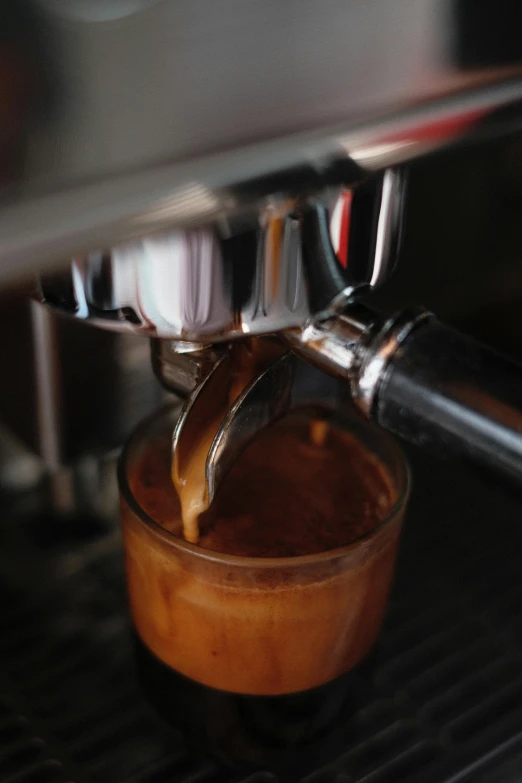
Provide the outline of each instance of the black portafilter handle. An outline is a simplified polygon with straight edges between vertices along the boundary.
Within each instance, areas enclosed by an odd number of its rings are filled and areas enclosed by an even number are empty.
[[[403,313],[384,321],[365,307],[353,305],[343,313],[335,315],[290,336],[289,343],[301,356],[327,372],[349,380],[355,404],[368,418],[404,439],[442,456],[453,454],[465,457],[522,481],[522,367],[441,323],[430,313]]]
[[[372,416],[378,424],[404,438],[439,454],[458,454],[522,480],[522,368],[501,356],[433,319],[412,332],[394,354],[382,379]]]

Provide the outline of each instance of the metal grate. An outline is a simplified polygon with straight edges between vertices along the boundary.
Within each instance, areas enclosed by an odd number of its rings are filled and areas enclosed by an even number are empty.
[[[521,500],[517,492],[453,465],[442,465],[415,453],[415,486],[392,600],[379,646],[377,672],[366,704],[344,728],[346,747],[344,754],[319,770],[309,770],[308,783],[386,783],[520,780],[522,770],[522,549]],[[42,538],[39,526],[45,523],[27,518],[5,500],[0,535],[0,783],[237,783],[241,780],[263,783],[276,779],[263,772],[243,778],[189,752],[175,736],[165,729],[143,698],[135,681],[118,534],[93,528],[90,539],[83,525],[80,540],[71,544],[75,529]]]

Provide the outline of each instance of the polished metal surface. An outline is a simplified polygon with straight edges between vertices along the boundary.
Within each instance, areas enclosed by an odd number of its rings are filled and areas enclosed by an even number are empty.
[[[301,409],[314,409],[319,417],[324,416],[325,412],[335,410],[338,404],[337,394],[338,388],[334,380],[310,367],[289,351],[282,357],[271,364],[267,369],[251,382],[227,412],[209,450],[205,471],[208,499],[211,501],[224,478],[243,451],[260,431],[287,413]]]
[[[288,330],[283,336],[287,344],[300,357],[324,372],[349,384],[352,400],[360,412],[367,418],[372,418],[374,404],[389,363],[403,342],[416,327],[433,316],[424,310],[405,310],[389,317],[375,312],[363,305],[351,304],[330,317],[310,323],[303,330]]]
[[[185,403],[176,422],[173,432],[172,441],[172,462],[173,474],[181,478],[186,475],[194,450],[201,442],[205,442],[209,436],[214,422],[218,421],[228,406],[231,365],[231,354],[227,353],[217,359],[215,364],[206,377],[193,391]],[[205,463],[206,499],[209,504],[212,500],[215,488],[215,482],[210,487],[208,477],[209,459],[208,456]]]
[[[184,398],[193,392],[205,379],[214,368],[225,348],[216,346],[206,346],[199,343],[191,343],[180,341],[173,341],[162,339],[153,339],[151,343],[151,355],[152,365],[156,376],[164,388]]]
[[[365,346],[361,353],[361,359],[356,378],[352,379],[352,398],[357,407],[367,418],[371,418],[374,411],[374,405],[389,364],[396,352],[414,329],[434,316],[430,312],[418,310],[414,312],[407,310],[388,319],[377,335],[372,341],[371,347]]]
[[[304,325],[312,316],[349,299],[359,287],[375,286],[387,278],[395,262],[401,224],[404,177],[391,168],[350,188],[337,186],[325,189],[320,196],[273,200],[261,213],[239,223],[152,235],[114,248],[108,254],[96,253],[73,260],[68,270],[41,279],[42,300],[68,314],[114,330],[134,331],[147,335],[177,340],[211,343],[245,335],[268,334]]]
[[[450,455],[468,459],[515,481],[520,485],[522,481],[522,366],[509,360],[487,347],[443,324],[432,316],[416,322],[395,351],[391,340],[386,340],[380,345],[391,353],[377,390],[376,398],[371,410],[371,417],[376,423],[400,437],[444,458]]]
[[[305,361],[337,379],[351,382],[355,376],[362,359],[361,354],[364,345],[368,343],[373,335],[377,331],[382,319],[375,313],[364,306],[353,305],[323,320],[312,321],[302,329],[292,329],[285,332],[282,336],[290,348]]]
[[[254,377],[232,404],[227,406],[228,381],[230,374],[230,356],[225,356],[185,406],[176,427],[173,442],[174,453],[190,453],[190,444],[199,443],[210,419],[223,418],[209,449],[205,467],[207,496],[210,503],[223,479],[245,448],[261,430],[285,414],[297,409],[312,408],[321,414],[337,406],[338,379],[348,385],[355,405],[366,418],[372,419],[373,404],[389,364],[398,348],[414,329],[429,317],[428,313],[403,312],[391,318],[383,317],[358,304],[353,304],[329,318],[309,324],[302,330],[290,330],[282,335],[294,352],[287,352]]]
[[[429,314],[405,312],[392,317],[380,316],[363,305],[352,303],[335,314],[311,321],[302,329],[291,329],[280,335],[292,350],[273,360],[254,375],[236,399],[229,393],[234,362],[230,351],[216,358],[215,363],[185,403],[173,433],[173,453],[179,476],[193,453],[194,445],[204,442],[211,430],[215,431],[205,463],[206,494],[209,504],[224,477],[246,447],[261,430],[290,411],[301,408],[314,408],[319,411],[331,410],[337,402],[337,381],[343,381],[350,389],[353,400],[363,415],[370,419],[373,412],[373,403],[390,361],[402,342]]]
[[[522,115],[522,45],[517,34],[517,15],[496,4],[478,12],[467,0],[370,0],[362,5],[353,0],[291,0],[283,6],[260,0],[191,3],[162,0],[115,2],[29,0],[11,5],[14,21],[0,38],[10,83],[0,131],[0,180],[4,197],[0,211],[0,283],[46,266],[65,269],[41,280],[44,301],[67,314],[119,331],[136,332],[170,341],[153,353],[157,373],[167,387],[184,392],[208,374],[207,356],[171,351],[174,339],[205,345],[247,335],[309,329],[300,349],[327,367],[361,374],[353,393],[368,414],[392,343],[384,342],[374,356],[364,352],[377,327],[337,315],[345,305],[386,278],[396,258],[402,198],[401,180],[394,167],[444,147],[519,128]],[[59,399],[52,372],[42,380],[54,407],[44,427],[52,428]],[[371,230],[365,234],[359,204],[368,205],[367,186],[371,191]],[[52,342],[43,328],[37,336],[43,356]],[[50,459],[55,463],[60,444],[50,443]],[[326,335],[328,317],[333,318],[332,335]]]
[[[4,372],[0,389],[0,419],[21,442],[41,458],[48,472],[67,477],[55,481],[63,490],[72,479],[62,469],[87,458],[99,457],[120,446],[135,426],[167,397],[151,371],[149,346],[146,341],[132,335],[113,334],[90,328],[81,323],[59,317],[53,311],[20,295],[15,297],[4,296],[0,301],[0,327],[3,336],[0,345],[0,361],[9,371]]]
[[[210,503],[224,477],[246,447],[261,430],[288,412],[305,407],[324,412],[335,406],[335,382],[341,379],[349,388],[352,401],[363,416],[401,437],[442,455],[461,455],[511,478],[521,480],[522,412],[519,395],[521,368],[470,339],[439,323],[431,313],[404,311],[390,317],[380,316],[358,304],[300,331],[291,330],[284,335],[293,351],[274,361],[250,381],[236,401],[227,406],[227,379],[230,373],[226,358],[194,395],[195,405],[189,402],[177,427],[174,446],[181,433],[186,450],[207,431],[205,412],[209,407],[213,414],[215,436],[209,448],[205,466],[207,494]],[[309,362],[317,368],[311,386]]]
[[[291,352],[285,352],[281,357],[272,362],[250,382],[232,404],[228,404],[229,385],[231,372],[231,355],[227,354],[219,359],[213,369],[185,404],[176,425],[173,436],[173,453],[179,475],[183,475],[183,470],[188,456],[193,453],[194,444],[200,443],[208,434],[209,423],[221,420],[209,449],[205,464],[206,496],[210,503],[225,476],[243,451],[261,430],[290,411],[306,408],[316,410],[320,415],[337,408],[338,386],[334,379],[308,365]]]
[[[348,157],[366,170],[380,169],[469,136],[489,120],[502,131],[517,117],[497,114],[521,99],[519,6],[444,0],[287,0],[284,4],[263,0],[176,0],[8,0],[2,39],[12,84],[10,103],[3,105],[3,131],[0,137],[0,178],[6,197],[0,210],[0,280],[14,279],[45,265],[58,265],[74,254],[110,247],[146,233],[176,226],[199,225],[241,212],[272,194],[319,181],[326,170],[343,164]]]

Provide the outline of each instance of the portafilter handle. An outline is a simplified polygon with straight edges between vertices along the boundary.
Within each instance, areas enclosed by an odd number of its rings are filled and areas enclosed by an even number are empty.
[[[249,380],[234,402],[227,401],[231,370],[229,354],[224,354],[200,385],[194,390],[184,407],[174,434],[174,453],[182,454],[204,436],[209,411],[220,420],[208,452],[205,467],[207,499],[211,502],[221,482],[242,452],[260,431],[290,411],[302,408],[314,409],[319,416],[336,407],[335,378],[348,382],[354,402],[363,415],[388,430],[439,455],[459,454],[521,480],[522,474],[522,368],[440,323],[432,314],[425,312],[403,313],[387,319],[358,304],[352,304],[343,311],[309,325],[302,331],[292,330],[281,336],[293,349],[272,360]],[[323,371],[310,375],[310,364]]]
[[[354,402],[361,412],[379,425],[405,439],[439,455],[457,454],[518,479],[522,479],[522,368],[473,340],[440,323],[432,314],[426,312],[410,313],[404,312],[386,320],[361,305],[353,305],[344,311],[301,331],[288,331],[284,338],[300,356],[330,374],[349,381]]]

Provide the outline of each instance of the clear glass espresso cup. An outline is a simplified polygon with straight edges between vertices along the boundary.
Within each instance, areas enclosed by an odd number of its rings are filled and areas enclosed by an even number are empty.
[[[119,467],[121,511],[129,600],[135,632],[138,668],[144,689],[160,713],[194,745],[234,766],[281,768],[316,763],[323,752],[330,753],[345,716],[359,705],[365,661],[379,634],[392,579],[401,526],[409,491],[409,473],[403,454],[389,437],[355,417],[335,418],[336,425],[347,428],[386,469],[393,484],[395,501],[387,517],[367,534],[348,545],[318,554],[280,558],[241,557],[203,549],[170,533],[140,507],[131,489],[141,455],[151,442],[171,434],[179,409],[164,409],[139,427],[122,454]]]

